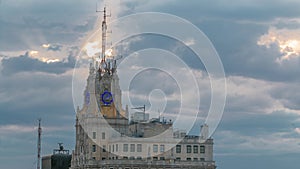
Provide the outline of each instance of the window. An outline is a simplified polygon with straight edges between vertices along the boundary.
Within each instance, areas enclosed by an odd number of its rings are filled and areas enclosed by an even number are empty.
[[[199,146],[195,145],[193,147],[193,153],[197,154],[198,152],[198,147]]]
[[[165,150],[165,145],[160,145],[160,152],[164,152]]]
[[[107,146],[103,145],[103,152],[106,152],[106,147]]]
[[[200,161],[205,161],[205,158],[200,158]]]
[[[153,152],[158,152],[158,145],[154,144],[153,147]]]
[[[96,139],[96,132],[93,132],[93,139]]]
[[[180,157],[176,157],[176,161],[180,161],[182,159]]]
[[[112,145],[112,152],[116,151],[115,150],[115,145]]]
[[[187,145],[186,147],[186,151],[187,153],[191,153],[191,145]]]
[[[92,145],[92,152],[96,152],[96,145]]]
[[[160,160],[165,160],[165,157],[160,157]]]
[[[158,160],[158,157],[153,157],[153,160]]]
[[[123,152],[128,152],[128,144],[123,144]]]
[[[80,146],[80,151],[82,154],[83,150],[83,146]]]
[[[134,160],[136,158],[134,156],[130,156],[129,158],[130,160]]]
[[[198,158],[195,158],[192,160],[197,161],[198,161]]]
[[[137,152],[142,152],[142,144],[137,144]]]
[[[126,156],[124,156],[123,159],[128,159],[128,157]]]
[[[96,160],[96,157],[92,157],[93,160]]]
[[[191,158],[188,158],[185,160],[190,161],[191,161]]]
[[[118,144],[116,144],[116,152],[118,152]]]
[[[200,153],[205,153],[205,146],[200,146]]]
[[[142,160],[142,157],[139,156],[135,159],[139,160]]]
[[[102,132],[102,139],[105,139],[105,132]]]
[[[102,160],[105,160],[107,158],[103,157],[102,156]]]
[[[130,144],[130,152],[135,152],[135,144]]]
[[[176,145],[176,153],[181,153],[181,145]]]

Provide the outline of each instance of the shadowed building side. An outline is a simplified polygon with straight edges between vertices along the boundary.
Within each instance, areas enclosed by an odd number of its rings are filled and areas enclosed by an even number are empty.
[[[61,143],[59,145],[59,149],[56,149],[54,150],[52,155],[50,155],[42,157],[42,169],[68,169],[71,167],[71,163],[72,155],[69,154],[69,150],[65,150],[63,147]]]

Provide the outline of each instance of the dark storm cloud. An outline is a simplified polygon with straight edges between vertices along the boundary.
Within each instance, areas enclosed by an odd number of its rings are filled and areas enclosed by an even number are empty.
[[[218,161],[219,166],[222,166],[222,168],[232,168],[232,166],[236,166],[235,167],[241,169],[254,169],[252,168],[260,169],[264,168],[271,169],[278,169],[282,168],[297,169],[300,164],[299,157],[298,159],[299,154],[298,153],[294,153],[282,154],[284,153],[273,154],[263,155],[259,153],[252,153],[252,155],[242,154],[230,154],[230,151],[227,152],[222,154],[223,153],[216,153],[216,161]],[[225,154],[227,153],[228,155]],[[238,158],[238,163],[237,161]]]
[[[26,43],[22,37],[26,34],[30,35],[31,34],[28,30],[22,29],[23,25],[18,23],[13,23],[1,20],[1,17],[0,20],[0,26],[1,24],[0,31],[0,37],[1,35],[0,43],[0,47],[1,51],[23,50],[30,48],[29,44]],[[19,33],[14,33],[17,32]]]
[[[148,95],[151,91],[155,89],[159,89],[163,91],[167,96],[174,94],[181,92],[180,91],[179,87],[176,81],[168,74],[167,73],[157,69],[148,69],[148,70],[141,72],[138,74],[132,79],[129,87],[129,91],[135,94]],[[163,83],[159,83],[159,82],[162,78],[163,79]]]
[[[33,128],[37,126],[36,120],[42,117],[43,136],[43,154],[51,154],[52,150],[57,147],[57,142],[64,142],[66,148],[71,149],[74,142],[73,138],[74,134],[72,129],[74,125],[74,118],[75,114],[72,102],[72,94],[71,90],[72,80],[72,76],[67,74],[62,74],[58,75],[49,73],[44,73],[33,71],[29,72],[24,71],[4,76],[0,72],[0,101],[0,108],[1,112],[0,127],[2,132],[6,125],[15,125],[22,128]],[[22,130],[13,131],[6,133],[1,133],[0,141],[0,145],[11,148],[2,148],[2,152],[5,152],[8,158],[6,160],[10,159],[13,156],[22,160],[29,159],[21,165],[30,166],[36,161],[32,158],[35,154],[37,130],[33,130],[29,132],[23,133]],[[16,164],[10,164],[7,168],[21,168]],[[5,160],[3,157],[0,160]],[[7,166],[3,164],[2,166]]]
[[[275,112],[271,114],[261,114],[239,111],[241,112],[231,112],[225,111],[221,122],[214,136],[218,141],[219,136],[218,133],[224,131],[233,131],[242,136],[251,136],[255,137],[257,135],[267,135],[278,132],[286,132],[285,137],[295,138],[300,138],[299,134],[295,132],[293,133],[288,133],[292,131],[297,127],[300,127],[300,122],[296,120],[300,117],[294,114],[288,114],[281,112]],[[195,123],[192,130],[191,129],[191,134],[198,135],[200,132],[200,127],[203,123],[203,119],[198,119]],[[234,146],[234,142],[227,146]]]
[[[281,132],[288,132],[294,130],[295,127],[300,126],[300,122],[296,120],[300,117],[299,116],[295,114],[290,114],[282,112],[274,112],[270,114],[262,114],[264,113],[259,114],[250,112],[246,113],[241,111],[239,112],[231,112],[225,111],[224,113],[224,117],[221,123],[220,124],[219,129],[222,130],[234,131],[242,135],[252,136],[265,134],[268,135],[272,133]],[[291,137],[300,137],[297,133]],[[243,113],[243,116],[239,115]]]
[[[62,45],[54,44],[55,45],[51,45],[46,49],[49,50],[56,51],[60,51],[62,47]]]
[[[274,100],[263,98],[267,95],[263,94],[262,93],[262,97],[258,97],[255,95],[238,95],[238,93],[230,93],[230,90],[227,95],[225,111],[230,112],[247,112],[249,113],[254,112],[259,113],[263,113],[267,110],[265,109],[268,108],[272,106]]]
[[[269,48],[257,45],[257,42],[262,35],[268,32],[269,26],[250,23],[240,23],[228,20],[209,20],[198,23],[197,25],[209,38],[219,54],[220,58],[222,62],[227,76],[236,75],[273,81],[300,81],[298,77],[300,70],[300,66],[295,66],[300,64],[300,60],[293,65],[287,66],[282,66],[275,61],[283,55],[277,45],[273,45]],[[149,48],[158,48],[167,50],[173,53],[179,57],[192,68],[203,70],[206,69],[201,61],[189,47],[178,41],[171,38],[160,35],[148,34],[139,35],[140,41],[133,41],[130,43],[128,52],[129,54],[138,50]]]
[[[50,43],[70,44],[70,42],[75,42],[83,35],[79,33],[69,29],[77,26],[72,25],[71,28],[64,28],[64,22],[59,22],[53,23],[48,21],[44,23],[45,22],[33,17],[27,17],[27,20],[32,20],[29,22],[23,22],[25,23],[19,22],[17,23],[9,21],[0,20],[1,27],[0,28],[0,37],[1,35],[0,44],[0,51],[15,51],[26,50],[34,48],[43,44]],[[39,21],[41,23],[35,23]]]
[[[3,115],[0,121],[0,124],[8,124],[12,123],[21,124],[25,124],[39,117],[43,117],[53,124],[57,122],[57,123],[70,120],[66,117],[74,115],[72,100],[71,85],[72,87],[71,79],[73,78],[69,75],[62,75],[58,76],[53,74],[33,72],[23,72],[16,74],[12,74],[9,76],[0,76],[1,80],[0,82],[1,86],[0,93],[0,107],[2,115]]]
[[[284,106],[293,110],[300,110],[300,93],[294,91],[299,91],[300,89],[300,84],[298,83],[291,83],[293,84],[286,86],[288,85],[283,85],[283,84],[278,87],[273,89],[270,93],[272,96],[273,97],[278,100],[282,100],[281,101],[284,105]]]
[[[278,19],[277,23],[274,24],[274,26],[278,29],[299,29],[300,25],[300,22],[296,19],[292,18],[290,19],[287,18],[279,20]]]
[[[299,10],[300,2],[296,0],[288,2],[280,0],[271,1],[273,0],[255,1],[251,0],[241,1],[231,1],[223,0],[214,2],[207,0],[197,1],[199,0],[192,0],[188,2],[184,3],[179,0],[169,2],[165,3],[157,4],[153,10],[161,12],[165,12],[169,13],[195,21],[198,19],[209,18],[222,18],[225,20],[240,20],[265,21],[269,21],[275,18],[282,17],[300,17],[300,12]],[[130,3],[127,5],[129,10],[137,10],[135,11],[147,10],[147,7],[142,3]]]
[[[60,31],[66,30],[67,26],[66,23],[62,22],[58,22],[46,20],[47,19],[36,16],[24,16],[23,19],[23,23],[28,27],[26,28],[31,28],[48,29],[54,29]]]
[[[86,21],[82,23],[75,26],[74,26],[73,30],[77,32],[80,32],[85,33],[93,29],[95,23],[97,18],[96,16],[90,16]]]
[[[181,59],[190,67],[194,69],[206,70],[203,64],[196,54],[186,45],[182,42],[167,36],[154,34],[149,33],[151,34],[146,33],[148,34],[137,35],[137,36],[130,37],[124,40],[119,44],[116,45],[119,52],[125,57],[126,57],[135,52],[140,50],[152,48],[166,50],[172,53]],[[129,43],[128,49],[124,50],[122,44],[124,44],[125,43]],[[131,40],[136,38],[140,40]]]
[[[26,50],[48,43],[57,43],[68,44],[76,42],[81,37],[85,35],[87,31],[92,30],[97,14],[93,11],[95,3],[91,1],[90,2],[81,0],[71,1],[64,1],[41,2],[32,0],[22,3],[21,7],[13,3],[5,2],[2,4],[0,12],[0,34],[1,38],[0,43],[0,50],[3,51],[22,50]]]
[[[47,49],[49,51],[61,51],[61,50],[63,47],[63,45],[59,44],[43,44],[43,47]]]
[[[43,47],[47,49],[49,51],[61,51],[61,50],[63,47],[63,45],[59,44],[43,44]]]
[[[13,57],[5,59],[2,60],[2,68],[3,66],[2,73],[5,75],[9,75],[21,72],[44,72],[56,74],[60,74],[65,72],[73,68],[75,64],[75,60],[74,56],[70,55],[68,56],[67,61],[46,63],[30,57],[28,52],[18,57]]]
[[[197,25],[205,32],[212,42],[220,56],[221,59],[224,66],[225,72],[228,75],[238,75],[248,77],[261,79],[273,81],[299,81],[298,75],[300,71],[300,66],[281,66],[275,61],[282,56],[277,45],[273,45],[268,49],[264,46],[258,46],[257,42],[261,36],[267,32],[270,27],[265,25],[260,25],[248,23],[239,23],[232,21],[213,20],[211,21],[204,21],[198,24]]]
[[[148,9],[154,10],[160,12],[167,12],[187,19],[197,26],[209,37],[219,54],[225,69],[226,75],[237,75],[273,81],[299,81],[298,75],[300,71],[300,60],[295,64],[299,66],[281,66],[275,61],[283,55],[279,50],[278,46],[274,45],[268,49],[264,46],[258,46],[257,42],[262,35],[268,32],[269,26],[278,26],[278,28],[286,28],[295,29],[300,28],[300,25],[294,18],[300,17],[300,11],[298,10],[300,6],[300,1],[292,1],[289,3],[282,1],[245,1],[237,2],[219,1],[213,3],[209,1],[198,1],[194,0],[187,3],[182,3],[178,1],[163,3],[148,2],[149,8],[143,3],[136,1],[122,4],[128,8],[127,12],[133,10],[137,12],[144,11]],[[141,45],[169,49],[174,43],[170,38],[166,40],[154,38],[150,39],[148,37],[148,42],[142,43],[136,43],[131,46],[133,50],[140,48]],[[182,52],[187,56],[183,57],[188,64],[194,68],[199,68],[203,70],[203,65],[194,63],[201,63],[194,59],[188,49],[182,48]],[[177,51],[177,54],[181,53]]]

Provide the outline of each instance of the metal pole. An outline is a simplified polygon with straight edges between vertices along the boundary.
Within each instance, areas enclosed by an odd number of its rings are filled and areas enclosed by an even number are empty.
[[[38,131],[38,139],[37,150],[38,148],[37,157],[37,169],[41,169],[41,164],[40,166],[41,158],[41,135],[42,131],[41,124],[41,119],[38,119],[39,124]]]

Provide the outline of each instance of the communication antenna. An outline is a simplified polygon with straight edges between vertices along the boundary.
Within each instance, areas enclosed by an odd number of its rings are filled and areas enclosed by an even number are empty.
[[[143,110],[144,114],[145,112],[145,104],[144,106],[131,108],[134,109]]]
[[[40,166],[41,158],[41,136],[42,132],[41,123],[41,118],[39,118],[38,121],[39,122],[38,127],[38,137],[37,150],[38,148],[37,155],[37,169],[41,169],[41,164]]]
[[[111,16],[109,15],[107,15],[106,12],[106,8],[105,6],[103,11],[98,11],[98,9],[96,9],[96,12],[103,12],[102,30],[102,48],[101,59],[100,57],[101,61],[101,64],[105,64],[106,68],[107,66],[106,59],[105,59],[106,43],[106,37],[107,29],[106,18]]]
[[[142,111],[144,120],[145,120],[145,104],[144,106],[131,108],[134,109],[143,110],[143,113]]]

